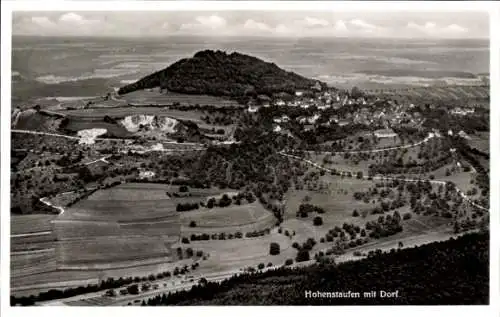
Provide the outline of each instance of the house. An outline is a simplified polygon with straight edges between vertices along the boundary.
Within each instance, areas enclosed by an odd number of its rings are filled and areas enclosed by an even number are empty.
[[[393,138],[397,136],[397,134],[391,129],[387,128],[387,129],[376,130],[374,133],[374,135],[378,138]]]
[[[286,104],[283,100],[279,99],[280,100],[277,100],[275,104],[278,106],[285,106]]]
[[[283,129],[278,125],[276,125],[273,129],[274,132],[279,132]]]
[[[459,136],[465,139],[470,139],[470,138],[462,129],[458,134]]]
[[[295,94],[298,98],[299,97],[303,96],[303,92],[301,91],[296,91]]]
[[[253,113],[257,112],[260,108],[260,107],[254,105],[250,105],[247,110],[248,112]]]
[[[153,178],[155,176],[155,172],[151,171],[150,171],[142,170],[144,171],[140,171],[139,176],[140,179],[151,178]]]

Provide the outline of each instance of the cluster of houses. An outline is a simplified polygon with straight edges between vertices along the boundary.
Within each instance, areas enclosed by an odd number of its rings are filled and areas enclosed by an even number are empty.
[[[364,97],[353,98],[347,93],[334,90],[321,91],[319,83],[315,92],[307,91],[296,91],[293,99],[286,101],[279,98],[274,100],[268,99],[258,105],[253,103],[249,103],[247,111],[251,113],[257,112],[262,107],[268,107],[272,105],[278,106],[297,107],[305,109],[312,107],[316,107],[317,111],[310,116],[302,116],[295,119],[300,123],[304,125],[306,129],[317,123],[323,111],[330,108],[339,109],[347,105],[357,105],[356,110],[346,112],[341,115],[331,115],[323,124],[329,125],[334,124],[341,126],[352,124],[377,125],[386,127],[395,126],[402,126],[416,128],[420,128],[424,120],[420,112],[412,111],[408,111],[416,106],[412,104],[397,104],[391,101],[387,101],[387,106],[382,109],[374,106],[378,100],[368,100]],[[282,124],[287,122],[291,119],[287,115],[274,118],[274,131],[279,132],[283,130]],[[393,137],[394,132],[379,133],[380,137]]]

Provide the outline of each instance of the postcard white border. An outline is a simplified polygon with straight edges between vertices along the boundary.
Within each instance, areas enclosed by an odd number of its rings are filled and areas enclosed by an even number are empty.
[[[384,12],[391,11],[450,12],[485,11],[490,13],[490,46],[491,112],[490,156],[491,163],[500,157],[499,129],[500,85],[499,73],[500,69],[500,7],[496,2],[476,1],[464,2],[460,1],[448,2],[429,1],[423,2],[386,1],[382,2],[370,1],[357,2],[353,1],[334,2],[324,1],[308,1],[301,2],[287,1],[107,1],[1,1],[1,9],[1,58],[1,141],[1,200],[1,277],[0,281],[1,297],[1,316],[33,316],[41,314],[48,316],[108,316],[116,312],[122,316],[137,316],[144,313],[177,316],[192,316],[196,314],[211,316],[231,315],[246,316],[302,316],[310,314],[320,315],[335,314],[341,316],[362,316],[362,314],[392,316],[412,315],[417,316],[436,316],[446,314],[450,316],[497,316],[499,310],[499,260],[500,250],[499,223],[500,165],[491,164],[491,185],[490,220],[491,224],[490,267],[490,306],[364,306],[352,307],[332,306],[310,307],[185,307],[181,308],[167,307],[74,308],[70,307],[9,307],[10,227],[10,183],[10,117],[11,47],[12,11],[178,11],[227,11],[232,10],[265,11],[365,11]]]

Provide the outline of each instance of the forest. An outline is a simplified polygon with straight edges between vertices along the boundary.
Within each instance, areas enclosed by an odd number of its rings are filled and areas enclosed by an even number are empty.
[[[236,99],[255,98],[261,95],[271,96],[274,94],[284,92],[292,94],[299,89],[310,89],[317,81],[309,79],[292,72],[285,71],[273,63],[266,62],[255,57],[250,56],[235,52],[229,54],[222,51],[203,50],[198,52],[191,58],[181,59],[168,67],[145,77],[136,82],[120,88],[118,92],[121,95],[138,90],[158,87],[174,92],[189,94],[203,94],[215,96],[224,96]],[[324,88],[327,84],[321,83]]]

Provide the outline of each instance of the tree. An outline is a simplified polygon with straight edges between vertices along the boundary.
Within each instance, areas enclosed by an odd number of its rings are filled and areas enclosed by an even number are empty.
[[[313,224],[316,226],[321,226],[323,223],[323,221],[321,217],[319,216],[315,217],[313,220]]]
[[[195,221],[191,221],[189,225],[189,227],[193,228],[197,226]]]
[[[302,249],[298,251],[296,258],[296,262],[300,262],[309,261],[310,259],[309,251],[305,249]]]
[[[259,263],[258,265],[258,269],[261,270],[265,267],[265,264],[263,263]]]
[[[215,197],[214,199],[213,197],[209,199],[207,203],[207,208],[211,209],[212,208],[214,207],[216,200],[215,202]]]
[[[280,254],[280,245],[278,243],[272,242],[270,245],[270,255],[276,255]]]
[[[358,217],[359,216],[359,212],[355,209],[352,214],[353,217]]]
[[[137,284],[134,284],[127,287],[127,289],[128,293],[134,295],[140,294],[139,293],[139,288]]]
[[[115,297],[116,295],[115,289],[114,291],[113,289],[108,289],[110,290],[106,291],[105,296],[111,297]]]
[[[285,262],[285,266],[289,266],[289,265],[293,264],[293,259],[287,259]]]
[[[363,96],[364,95],[363,93],[358,87],[354,86],[351,90],[351,97],[356,99]]]

